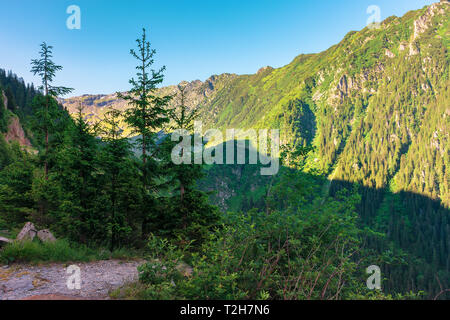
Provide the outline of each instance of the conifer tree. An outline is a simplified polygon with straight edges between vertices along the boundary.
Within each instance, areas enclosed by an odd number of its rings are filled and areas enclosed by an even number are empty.
[[[58,152],[58,160],[55,165],[55,169],[58,173],[56,177],[65,192],[65,201],[64,210],[67,218],[70,222],[65,228],[67,234],[79,241],[84,242],[96,233],[92,230],[98,230],[98,226],[101,222],[101,217],[97,215],[95,209],[97,190],[98,189],[96,176],[98,169],[98,162],[97,157],[98,147],[98,143],[95,137],[97,128],[87,123],[84,117],[82,104],[78,108],[78,114],[70,126],[65,138],[65,142]]]
[[[160,97],[155,94],[158,85],[163,83],[165,67],[163,67],[158,70],[150,69],[154,62],[153,58],[156,52],[151,46],[150,42],[147,40],[145,28],[143,30],[142,37],[136,40],[138,48],[138,52],[131,48],[130,53],[134,58],[138,60],[136,79],[132,78],[129,82],[132,86],[131,90],[126,94],[117,93],[119,97],[127,101],[132,107],[126,110],[125,120],[132,129],[132,133],[141,136],[138,140],[142,150],[142,159],[144,164],[147,162],[148,156],[154,145],[154,136],[157,130],[161,130],[163,125],[169,121],[167,114],[167,106],[172,96],[166,96]]]
[[[130,53],[138,62],[136,78],[132,78],[129,82],[132,86],[129,92],[125,94],[118,93],[118,97],[123,99],[129,103],[130,107],[125,114],[125,120],[131,129],[131,133],[138,136],[137,142],[141,149],[142,159],[142,165],[143,205],[142,212],[148,211],[148,208],[154,206],[155,199],[153,196],[157,191],[158,186],[165,183],[170,180],[163,177],[149,176],[148,172],[158,172],[158,163],[154,158],[157,151],[156,144],[156,134],[169,121],[167,106],[172,97],[170,96],[157,96],[156,93],[157,86],[163,82],[165,67],[155,70],[151,68],[154,63],[155,50],[151,49],[151,45],[147,38],[145,29],[144,28],[141,38],[136,40],[137,44],[137,51],[131,48]],[[142,234],[143,238],[147,234],[150,217],[144,217],[142,224]]]
[[[41,99],[37,102],[39,109],[36,113],[37,117],[41,118],[41,129],[43,130],[45,138],[45,145],[44,168],[46,181],[48,178],[49,167],[48,163],[49,143],[49,139],[51,123],[50,108],[56,103],[55,98],[60,95],[65,95],[73,91],[73,89],[65,87],[52,85],[56,72],[62,70],[62,66],[56,65],[52,60],[53,56],[52,51],[53,47],[48,45],[44,42],[40,45],[41,49],[39,53],[40,57],[37,59],[32,59],[31,63],[32,67],[31,72],[35,75],[37,75],[41,78],[42,84],[39,88],[44,94],[43,99]]]
[[[106,205],[105,211],[109,213],[107,221],[110,249],[112,252],[117,246],[122,245],[129,241],[129,237],[132,233],[134,222],[139,219],[140,209],[140,184],[138,183],[137,167],[132,158],[131,149],[131,145],[127,137],[123,136],[123,130],[121,127],[121,111],[112,109],[106,113],[100,127],[100,132],[102,139],[106,144],[102,150],[100,157],[103,171],[103,179],[101,183]]]
[[[200,245],[210,230],[217,222],[219,216],[217,207],[210,205],[206,194],[198,190],[196,184],[199,179],[203,177],[203,169],[201,165],[195,164],[182,164],[176,165],[170,160],[171,152],[175,143],[167,138],[162,144],[163,155],[165,156],[162,162],[165,166],[165,170],[175,177],[174,178],[179,190],[179,200],[171,199],[167,206],[169,210],[156,220],[161,221],[162,225],[158,226],[157,229],[164,229],[169,231],[173,237],[178,238],[180,245],[185,245],[191,241],[195,241],[195,245]],[[169,111],[171,123],[170,130],[184,130],[192,135],[194,128],[194,122],[198,115],[198,109],[189,109],[186,104],[186,94],[187,86],[178,86],[179,94],[178,92],[179,103],[177,107]]]
[[[171,129],[174,130],[185,130],[189,132],[193,132],[194,126],[194,122],[198,115],[198,109],[194,108],[190,111],[186,105],[186,86],[178,85],[179,95],[179,104],[177,108],[169,110],[169,115],[172,122]],[[180,183],[180,198],[182,203],[184,197],[185,191],[185,185],[191,183],[188,181],[194,181],[201,176],[201,167],[199,166],[183,165],[183,164],[178,167],[176,176]],[[184,150],[180,151],[184,153]],[[183,157],[183,154],[180,155]]]

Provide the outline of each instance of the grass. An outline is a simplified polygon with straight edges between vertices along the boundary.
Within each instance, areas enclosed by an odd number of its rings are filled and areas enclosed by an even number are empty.
[[[45,243],[35,242],[16,242],[6,245],[0,252],[0,263],[10,264],[11,263],[35,263],[58,262],[86,262],[112,259],[129,260],[137,257],[138,253],[136,251],[123,248],[115,250],[111,252],[105,249],[94,249],[83,245],[79,245],[70,243],[66,240],[56,240],[58,241]]]
[[[145,300],[145,292],[147,288],[147,286],[139,282],[130,282],[114,290],[109,293],[110,298],[114,300]]]

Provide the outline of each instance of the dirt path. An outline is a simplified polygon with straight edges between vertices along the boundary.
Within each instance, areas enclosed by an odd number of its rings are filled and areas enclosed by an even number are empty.
[[[37,266],[25,265],[0,266],[0,300],[41,299],[49,300],[86,299],[108,299],[108,292],[138,278],[137,266],[143,263],[137,261],[127,262],[112,260],[86,263],[73,263],[80,269],[80,289],[69,289],[67,282],[71,279],[70,283],[75,284],[74,277],[76,268],[68,269],[69,265],[59,263]]]

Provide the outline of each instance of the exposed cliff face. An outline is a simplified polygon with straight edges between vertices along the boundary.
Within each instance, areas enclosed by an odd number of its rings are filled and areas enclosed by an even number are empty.
[[[15,116],[11,118],[8,126],[8,130],[5,136],[5,140],[9,142],[13,141],[18,142],[21,146],[26,147],[32,147],[32,146],[29,140],[26,136],[22,126],[20,122],[19,118]]]
[[[4,137],[7,142],[11,142],[13,141],[18,142],[21,146],[26,147],[32,147],[31,143],[26,136],[22,126],[19,119],[16,115],[10,115],[12,114],[5,113],[6,120],[8,124],[6,134],[5,132]],[[7,110],[8,100],[4,92],[2,90],[0,93],[2,97],[3,104],[0,108],[4,108],[5,112]]]

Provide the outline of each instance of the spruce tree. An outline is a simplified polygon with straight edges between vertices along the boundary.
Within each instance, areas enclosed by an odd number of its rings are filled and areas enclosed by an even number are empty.
[[[160,96],[156,95],[157,86],[163,82],[165,67],[155,70],[151,68],[154,62],[153,58],[156,52],[151,46],[147,38],[145,29],[144,28],[141,38],[136,40],[137,44],[137,50],[131,49],[130,54],[138,61],[136,79],[134,77],[129,81],[132,87],[128,93],[124,94],[118,93],[118,97],[123,99],[129,103],[130,107],[125,114],[125,121],[131,129],[131,134],[138,136],[137,143],[141,147],[142,163],[142,183],[144,192],[143,197],[144,201],[142,211],[145,212],[155,204],[155,197],[153,197],[158,187],[170,179],[162,179],[154,175],[149,177],[149,172],[156,173],[158,170],[159,163],[154,159],[157,151],[156,144],[156,135],[169,120],[167,106],[172,97],[170,96]],[[142,224],[142,235],[144,238],[148,231],[148,226],[150,217],[144,217]]]
[[[62,66],[56,65],[52,60],[53,55],[52,52],[53,47],[48,45],[44,42],[40,45],[41,49],[38,59],[32,59],[31,63],[32,67],[31,72],[35,75],[37,75],[41,78],[42,84],[39,88],[43,93],[43,99],[38,100],[37,103],[39,109],[36,113],[36,115],[41,121],[41,130],[43,130],[45,137],[45,150],[44,163],[45,179],[48,180],[48,175],[49,167],[48,163],[49,145],[49,139],[51,123],[50,108],[56,103],[55,98],[60,95],[65,95],[73,91],[72,88],[53,86],[52,84],[57,71],[62,70]]]
[[[58,152],[57,160],[54,169],[58,173],[54,179],[58,181],[64,190],[65,200],[63,209],[66,220],[65,233],[75,240],[84,242],[97,236],[95,230],[100,230],[99,226],[102,222],[102,218],[95,210],[97,190],[97,173],[99,165],[97,160],[98,146],[98,142],[95,137],[96,133],[96,126],[92,126],[85,120],[82,106],[80,104],[76,117],[70,125],[65,138],[65,142]]]
[[[194,108],[190,110],[186,105],[186,86],[179,85],[178,88],[179,103],[178,107],[169,110],[169,115],[172,122],[171,129],[174,130],[185,130],[192,133],[194,128],[194,122],[198,115],[198,109]],[[192,165],[182,165],[176,169],[177,173],[176,176],[179,181],[180,185],[180,198],[182,203],[184,197],[185,191],[185,186],[190,183],[189,181],[195,180],[201,176],[201,166]],[[183,154],[180,156],[183,157]],[[184,150],[180,151],[183,152]]]
[[[108,212],[107,221],[107,225],[110,250],[112,251],[119,246],[129,243],[131,241],[130,237],[140,214],[140,195],[143,192],[140,190],[139,177],[136,173],[137,169],[136,163],[132,156],[131,145],[127,137],[124,137],[121,125],[121,111],[112,109],[106,113],[100,127],[100,133],[102,140],[105,144],[100,155],[101,168],[103,173],[101,182],[104,199],[104,211]]]
[[[160,97],[155,94],[158,85],[163,83],[165,67],[163,67],[158,70],[150,69],[154,62],[153,58],[156,52],[151,46],[150,42],[147,40],[145,28],[141,38],[136,40],[138,48],[138,52],[131,48],[130,53],[134,58],[138,60],[136,79],[132,78],[129,82],[132,86],[131,90],[126,94],[117,93],[119,97],[127,101],[131,107],[126,111],[125,120],[132,130],[132,134],[139,135],[138,143],[140,144],[142,151],[142,159],[144,164],[147,162],[148,156],[154,146],[154,136],[157,131],[162,129],[163,125],[169,122],[167,106],[172,96],[166,96]]]
[[[206,193],[198,190],[196,185],[197,181],[203,177],[203,169],[201,165],[195,164],[183,164],[175,165],[171,160],[171,151],[174,147],[176,143],[167,138],[161,144],[163,159],[164,170],[174,177],[175,185],[178,186],[179,193],[179,197],[170,200],[167,204],[168,210],[160,217],[156,220],[162,223],[156,228],[166,230],[168,235],[177,239],[179,244],[183,246],[195,240],[195,245],[200,245],[211,229],[217,222],[219,216],[217,207],[210,205]],[[186,104],[186,93],[187,87],[179,85],[178,88],[178,98],[179,102],[177,107],[169,111],[171,123],[170,130],[184,130],[192,135],[194,128],[194,122],[198,115],[198,109],[189,109]],[[191,136],[191,141],[195,140]]]

